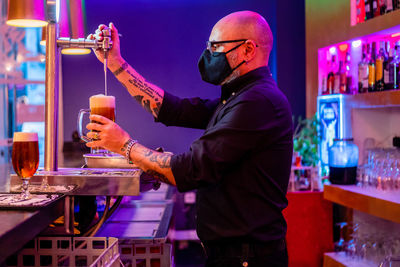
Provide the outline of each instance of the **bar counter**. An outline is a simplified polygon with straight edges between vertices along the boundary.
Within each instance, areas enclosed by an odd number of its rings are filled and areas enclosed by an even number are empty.
[[[0,265],[11,255],[20,249],[28,242],[34,238],[52,222],[64,213],[64,197],[60,197],[60,198],[46,206],[33,211],[31,210],[0,210]]]

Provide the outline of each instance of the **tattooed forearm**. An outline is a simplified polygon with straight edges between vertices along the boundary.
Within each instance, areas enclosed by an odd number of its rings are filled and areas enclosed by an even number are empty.
[[[142,77],[131,67],[125,62],[117,69],[113,73],[122,84],[129,92],[148,112],[153,114],[154,117],[158,117],[159,112],[162,104],[164,91],[156,86],[146,82],[146,80]]]
[[[117,76],[126,70],[128,67],[129,66],[127,62],[124,62],[121,66],[121,67],[117,69],[117,70],[112,73],[116,76]]]
[[[155,171],[151,170],[147,170],[146,173],[153,176],[153,177],[162,182],[168,184],[173,185],[165,176]]]
[[[152,150],[148,149],[143,151],[143,155],[147,158],[152,162],[156,163],[160,168],[168,168],[172,167],[170,165],[171,155],[169,154],[157,152],[153,152]]]
[[[132,85],[136,87],[141,91],[150,97],[155,99],[158,97],[162,97],[159,92],[158,92],[152,88],[145,82],[135,76],[131,74],[132,78],[128,80]]]

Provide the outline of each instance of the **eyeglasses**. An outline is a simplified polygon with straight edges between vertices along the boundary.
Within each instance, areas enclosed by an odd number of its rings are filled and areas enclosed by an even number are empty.
[[[215,52],[218,47],[219,44],[227,43],[242,42],[244,42],[226,52],[227,53],[241,45],[245,43],[248,39],[238,39],[236,40],[217,41],[208,41],[206,42],[207,48],[211,53]]]

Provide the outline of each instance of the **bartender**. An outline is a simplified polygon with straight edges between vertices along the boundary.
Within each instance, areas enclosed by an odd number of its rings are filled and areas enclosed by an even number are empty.
[[[91,115],[92,122],[87,125],[88,129],[98,131],[87,133],[92,140],[86,144],[90,147],[101,147],[125,156],[144,171],[165,183],[176,186],[180,192],[197,189],[197,233],[204,246],[207,257],[206,266],[288,266],[288,260],[285,240],[286,223],[281,211],[287,206],[286,196],[292,157],[292,119],[289,103],[274,81],[267,65],[273,42],[271,30],[265,19],[257,13],[249,11],[242,11],[227,15],[217,22],[211,32],[207,46],[200,57],[198,66],[202,79],[206,82],[221,86],[221,95],[219,99],[208,100],[197,98],[179,98],[165,91],[148,81],[123,59],[120,53],[120,43],[117,28],[110,22],[113,45],[108,57],[108,67],[136,101],[154,116],[155,120],[169,126],[176,126],[205,129],[204,134],[192,143],[187,152],[175,155],[158,152],[143,146],[115,123],[101,116]],[[94,34],[89,36],[90,39],[103,40],[102,31],[106,26],[101,24]],[[103,63],[103,53],[99,50],[95,55]]]

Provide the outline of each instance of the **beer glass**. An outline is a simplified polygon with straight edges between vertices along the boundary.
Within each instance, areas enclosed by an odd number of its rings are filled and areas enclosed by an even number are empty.
[[[80,109],[78,116],[78,132],[79,136],[83,141],[88,142],[93,141],[83,134],[83,129],[82,122],[84,114],[89,114],[93,115],[94,114],[103,116],[115,122],[115,96],[107,96],[100,94],[98,95],[94,95],[89,98],[89,103],[90,109]],[[93,148],[91,152],[96,154],[100,153],[109,153],[108,151],[101,148]]]
[[[25,200],[31,198],[28,188],[29,183],[29,179],[33,176],[37,169],[39,164],[39,153],[38,138],[37,133],[15,132],[13,138],[12,158],[12,162],[13,168],[19,178],[21,178],[23,182],[22,185],[22,191],[20,195],[15,200]]]

